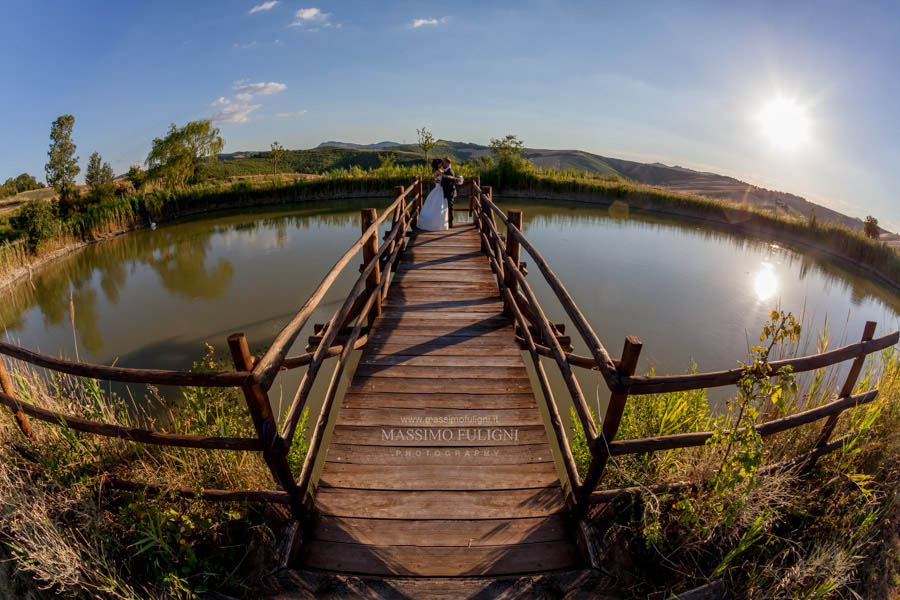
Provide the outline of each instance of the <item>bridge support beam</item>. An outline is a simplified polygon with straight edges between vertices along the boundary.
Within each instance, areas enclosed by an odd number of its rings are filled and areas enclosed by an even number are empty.
[[[582,496],[580,504],[583,510],[588,504],[588,498],[599,483],[610,455],[608,445],[615,439],[625,408],[628,396],[627,392],[619,391],[613,391],[602,424],[601,434],[596,440],[592,449],[593,458],[583,482],[581,490]],[[641,339],[635,336],[627,336],[617,370],[619,377],[632,376],[636,370],[643,343]]]
[[[258,437],[263,443],[263,457],[274,479],[289,495],[291,499],[290,507],[295,518],[300,519],[305,514],[297,486],[287,460],[288,449],[283,439],[278,433],[277,426],[267,393],[260,385],[253,383],[241,387]],[[234,333],[228,337],[227,341],[236,370],[241,371],[252,371],[254,360],[250,352],[245,333]]]
[[[363,268],[378,256],[378,237],[376,231],[365,243],[363,247]],[[374,208],[366,208],[361,210],[361,227],[363,233],[370,228],[377,219],[377,210]],[[377,264],[367,279],[366,284],[367,295],[371,294],[379,284],[381,279],[381,272],[380,265]],[[382,309],[382,302],[380,297],[376,299],[368,316],[368,324],[370,325],[381,315]]]
[[[506,245],[506,253],[518,268],[520,261],[520,245],[517,237],[507,232]],[[513,298],[516,298],[518,294],[518,281],[509,268],[504,270],[504,286],[509,289]],[[521,230],[523,218],[523,214],[521,210],[511,209],[508,212],[507,217],[511,225]],[[506,305],[504,312],[509,316],[513,315],[512,307]]]

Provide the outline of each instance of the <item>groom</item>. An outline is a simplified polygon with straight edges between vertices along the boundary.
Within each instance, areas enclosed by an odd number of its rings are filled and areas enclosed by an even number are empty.
[[[454,215],[453,206],[456,195],[456,178],[451,166],[451,161],[449,157],[445,157],[442,161],[443,177],[441,181],[441,185],[448,208],[448,218],[449,228],[453,228],[453,221]]]

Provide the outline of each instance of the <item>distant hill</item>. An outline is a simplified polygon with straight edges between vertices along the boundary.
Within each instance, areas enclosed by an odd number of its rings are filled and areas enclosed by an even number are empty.
[[[617,176],[644,184],[662,187],[667,189],[739,203],[745,203],[784,215],[808,218],[813,212],[819,220],[838,224],[857,230],[863,230],[863,221],[786,192],[769,190],[727,176],[659,163],[643,163],[607,157],[579,150],[564,150],[527,148],[524,156],[536,165],[544,168],[581,170],[604,175]],[[287,151],[278,169],[286,172],[319,173],[332,169],[353,167],[370,168],[379,166],[379,154],[389,151],[400,166],[422,163],[422,152],[416,144],[403,144],[387,141],[371,144],[357,144],[345,142],[327,141],[312,149]],[[232,175],[262,174],[271,172],[271,164],[265,152],[237,152],[220,155],[221,162],[215,165],[203,165],[204,174],[210,177],[226,177]],[[489,147],[472,143],[438,140],[431,152],[431,156],[449,156],[456,161],[473,160],[491,153]]]
[[[334,141],[328,141],[319,144],[316,148],[329,147],[337,147],[355,149],[380,149],[403,145],[396,142],[386,141],[370,144],[359,144]]]

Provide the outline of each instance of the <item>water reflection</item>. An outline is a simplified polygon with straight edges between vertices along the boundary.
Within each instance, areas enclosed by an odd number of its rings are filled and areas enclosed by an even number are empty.
[[[234,267],[228,259],[221,257],[209,261],[211,231],[183,238],[178,231],[162,228],[149,237],[142,232],[118,237],[85,249],[75,255],[49,264],[39,270],[32,281],[13,286],[5,292],[5,301],[0,306],[0,320],[7,330],[17,331],[27,327],[25,316],[30,309],[37,308],[41,316],[44,329],[60,326],[70,326],[70,297],[74,314],[74,321],[79,345],[94,355],[103,352],[105,344],[103,333],[98,325],[101,298],[100,291],[108,307],[117,305],[130,277],[143,266],[149,267],[156,274],[156,283],[172,293],[189,298],[209,301],[224,295],[234,276]]]
[[[535,231],[541,230],[568,235],[579,230],[590,231],[592,237],[601,236],[604,231],[614,230],[640,244],[649,245],[656,243],[658,236],[646,234],[665,234],[673,239],[666,252],[677,251],[683,240],[699,239],[711,242],[707,249],[713,257],[726,246],[745,258],[761,253],[781,271],[802,282],[811,274],[824,280],[825,290],[830,292],[833,288],[848,293],[852,306],[858,306],[874,300],[890,307],[893,313],[900,313],[900,295],[859,272],[848,262],[802,245],[792,245],[754,236],[715,222],[634,210],[630,211],[580,202],[522,200],[506,201],[500,197],[499,202],[503,209],[516,208],[524,211],[524,233],[534,236]],[[559,275],[560,266],[558,261],[552,265]],[[628,236],[629,231],[646,235]],[[559,238],[546,240],[552,245]],[[781,286],[782,292],[788,282],[782,281]]]
[[[766,262],[762,262],[760,270],[754,275],[753,288],[756,296],[759,301],[768,301],[775,297],[778,290],[778,281],[773,264]]]
[[[384,205],[383,199],[369,200],[307,203],[300,207],[225,213],[119,236],[85,248],[36,270],[31,281],[22,281],[3,290],[4,302],[0,304],[0,324],[9,340],[45,352],[75,358],[69,300],[73,308],[75,335],[82,360],[108,363],[117,360],[119,365],[164,368],[186,368],[202,353],[204,341],[220,345],[228,334],[243,328],[257,334],[254,341],[262,345],[287,321],[331,263],[358,235],[360,207]],[[323,310],[333,310],[331,293],[323,304]]]

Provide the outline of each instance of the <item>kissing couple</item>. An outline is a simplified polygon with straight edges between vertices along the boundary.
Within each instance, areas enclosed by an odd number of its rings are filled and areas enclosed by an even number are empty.
[[[452,169],[450,158],[443,159],[434,159],[431,164],[434,177],[435,187],[428,195],[420,212],[417,222],[417,228],[428,231],[443,231],[453,227],[453,203],[456,196],[456,186],[463,183],[463,177],[456,177]]]

